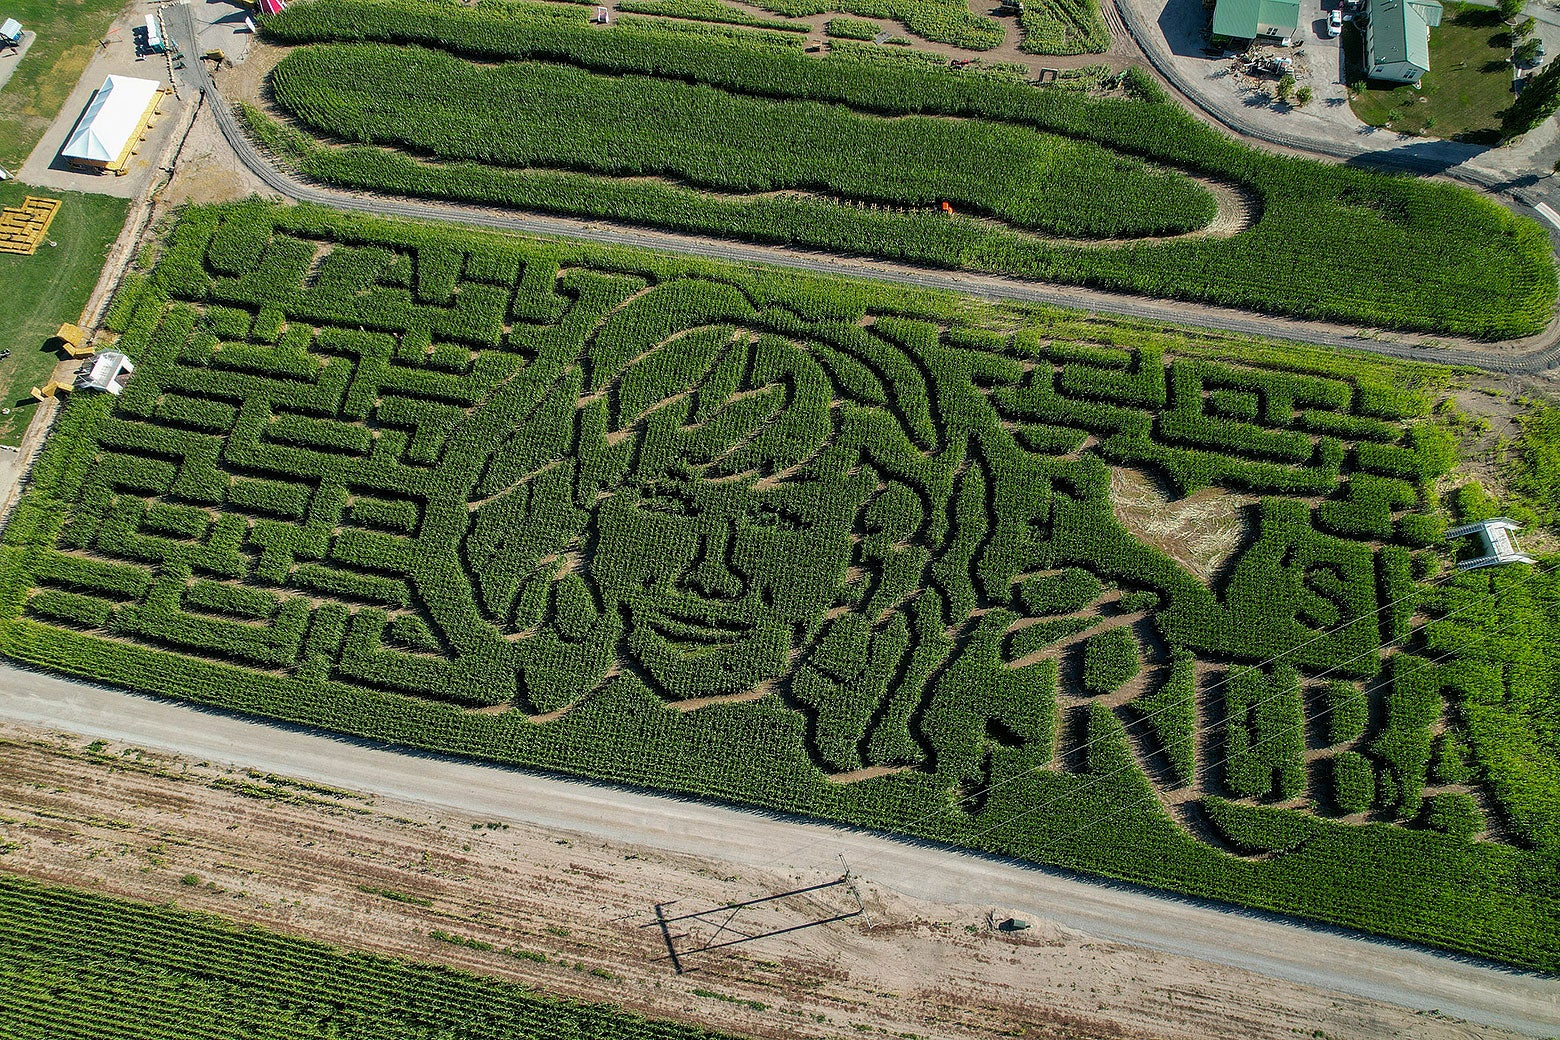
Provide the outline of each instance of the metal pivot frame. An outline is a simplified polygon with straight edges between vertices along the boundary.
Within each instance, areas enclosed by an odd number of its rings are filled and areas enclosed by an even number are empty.
[[[675,900],[654,905],[656,921],[644,923],[640,928],[657,927],[667,948],[667,958],[679,976],[689,971],[687,958],[751,942],[860,917],[871,927],[871,920],[847,864],[843,874],[835,879],[757,898],[668,917],[667,910],[681,901]],[[743,912],[792,897],[829,890],[842,887],[849,894],[856,908],[784,926],[748,931],[738,925],[738,919]],[[690,926],[695,923],[710,925],[716,929],[708,938],[693,945],[684,944],[690,934],[675,925]]]

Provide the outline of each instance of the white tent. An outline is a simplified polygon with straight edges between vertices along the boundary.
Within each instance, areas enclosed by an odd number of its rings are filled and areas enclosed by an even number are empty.
[[[23,27],[18,21],[13,18],[7,18],[0,26],[0,41],[8,41],[15,42],[19,40],[22,32]]]
[[[131,147],[140,134],[160,91],[160,82],[115,75],[109,75],[93,97],[82,119],[62,150],[62,156],[75,163],[113,168],[123,164]]]

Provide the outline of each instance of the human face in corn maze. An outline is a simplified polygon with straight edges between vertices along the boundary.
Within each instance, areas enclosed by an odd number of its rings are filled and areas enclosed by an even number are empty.
[[[816,629],[842,589],[848,558],[848,522],[832,517],[804,489],[811,481],[767,487],[751,479],[718,480],[689,475],[681,479],[646,484],[604,500],[596,515],[598,547],[592,572],[604,599],[619,605],[625,624],[625,649],[655,690],[675,700],[738,693],[784,674],[798,642]]]
[[[493,618],[513,633],[532,707],[540,712],[562,707],[584,691],[559,676],[591,683],[613,668],[633,672],[657,695],[676,702],[747,693],[788,673],[839,602],[849,574],[852,530],[877,478],[852,463],[860,454],[837,450],[839,411],[817,362],[803,344],[724,326],[691,329],[642,353],[593,392],[581,376],[565,381],[566,388],[524,424],[494,457],[533,457],[529,441],[571,442],[569,453],[479,506],[467,544],[482,600]]]

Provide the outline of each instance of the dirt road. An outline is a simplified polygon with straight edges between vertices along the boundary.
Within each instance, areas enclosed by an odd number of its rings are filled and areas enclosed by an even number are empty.
[[[639,845],[665,853],[698,857],[717,870],[746,875],[756,869],[807,879],[837,874],[840,853],[874,890],[914,901],[996,907],[1102,940],[1252,972],[1272,979],[1535,1035],[1560,1034],[1560,983],[1403,946],[1116,886],[1083,881],[1013,864],[935,849],[820,824],[431,756],[414,755],[194,709],[0,665],[0,717],[310,780],[502,822],[566,831],[598,841]],[[644,904],[617,908],[624,914],[646,911]]]
[[[983,1040],[994,1032],[1037,1040],[1139,1040],[1146,1036],[1288,1040],[1294,1036],[1464,1038],[1473,1032],[1457,1021],[1266,979],[1253,973],[1109,943],[1036,919],[1028,932],[1003,934],[986,907],[912,901],[865,881],[851,892],[823,877],[750,869],[482,817],[109,743],[0,722],[0,869],[204,911],[349,946],[458,966],[586,1000],[606,999],[638,1011],[759,1037],[839,1037],[849,1030],[889,1036]],[[674,972],[652,906],[676,897],[663,911],[683,953]],[[800,888],[811,890],[692,919],[688,913]],[[858,893],[870,916],[808,925],[854,909]],[[713,953],[693,949],[700,939],[730,943]]]

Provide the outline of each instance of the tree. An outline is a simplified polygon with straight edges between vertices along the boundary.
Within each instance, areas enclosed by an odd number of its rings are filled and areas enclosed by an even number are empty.
[[[1537,59],[1541,42],[1535,38],[1529,38],[1517,46],[1513,53],[1513,60],[1520,65],[1527,65],[1533,63]]]
[[[1536,30],[1536,22],[1534,18],[1530,16],[1514,26],[1511,31],[1513,41],[1519,42],[1532,36]]]
[[[1509,140],[1519,136],[1536,127],[1560,109],[1560,62],[1552,62],[1527,80],[1525,87],[1503,115],[1503,140]]]
[[[1302,107],[1308,104],[1313,98],[1314,94],[1312,88],[1308,86],[1304,86],[1299,88],[1296,94],[1296,102],[1298,106]]]
[[[1506,22],[1510,22],[1520,15],[1525,8],[1526,0],[1497,0],[1497,8],[1502,19]]]
[[[1295,77],[1290,74],[1284,74],[1277,83],[1277,96],[1282,100],[1287,100],[1293,91],[1295,86]]]

